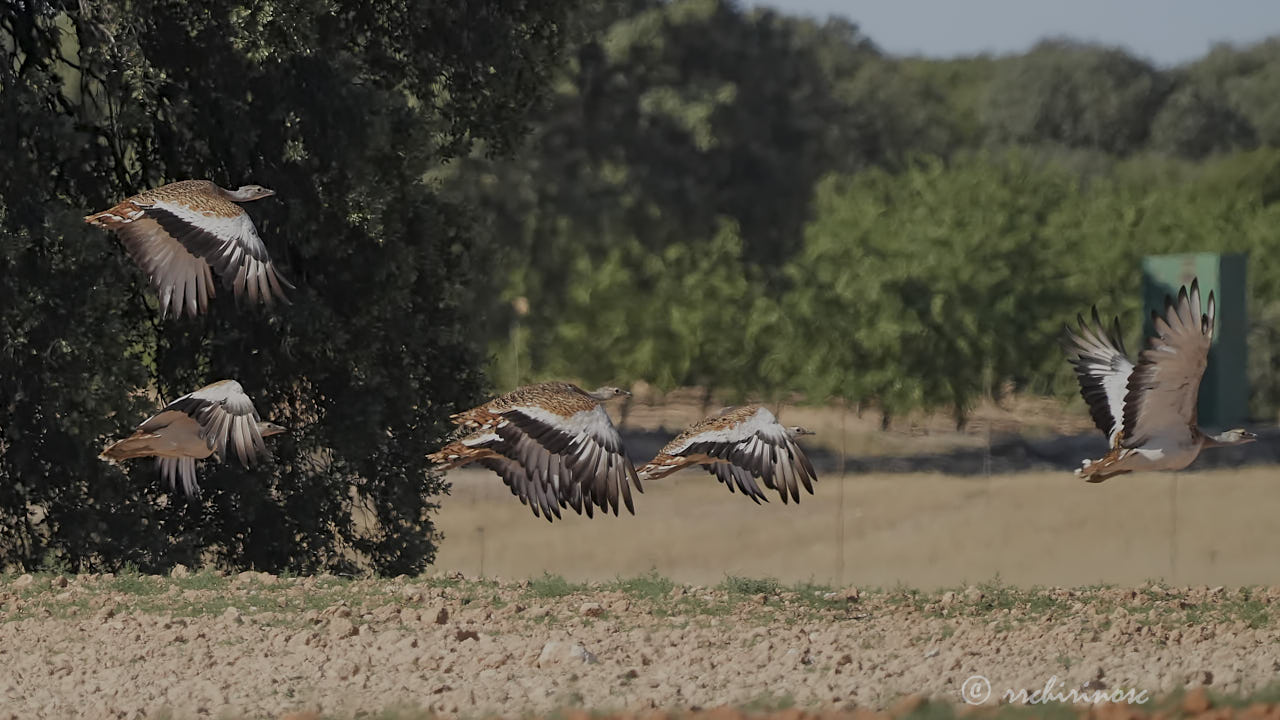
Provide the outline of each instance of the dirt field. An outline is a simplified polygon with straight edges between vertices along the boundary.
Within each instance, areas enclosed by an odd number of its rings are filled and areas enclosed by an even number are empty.
[[[731,706],[749,709],[891,710],[894,715],[947,716],[960,706],[962,688],[989,706],[1022,689],[1130,694],[1135,701],[1195,687],[1238,696],[1266,691],[1280,667],[1280,587],[1244,590],[1143,588],[1020,591],[998,584],[934,593],[784,588],[767,581],[732,579],[716,587],[685,587],[656,576],[584,587],[553,577],[511,585],[446,577],[350,581],[329,577],[281,578],[249,572],[232,578],[179,572],[176,578],[133,576],[8,576],[0,585],[0,719],[68,718],[312,717],[421,717],[421,711],[468,717],[558,712],[568,708],[627,712]],[[1184,699],[1200,710],[1204,695]]]
[[[553,524],[534,517],[492,474],[467,470],[451,473],[452,496],[445,499],[437,522],[446,535],[436,564],[439,569],[516,579],[540,576],[544,571],[581,581],[633,576],[654,570],[679,582],[714,584],[731,575],[866,586],[934,588],[1000,578],[1016,586],[1105,584],[1136,585],[1151,579],[1182,585],[1280,584],[1280,534],[1274,530],[1280,513],[1280,468],[1267,468],[1122,476],[1100,484],[1083,483],[1065,472],[967,477],[936,475],[880,475],[822,476],[815,496],[804,496],[799,505],[782,505],[777,498],[760,507],[720,486],[711,475],[691,469],[649,484],[636,501],[636,515],[589,519],[571,514]]]

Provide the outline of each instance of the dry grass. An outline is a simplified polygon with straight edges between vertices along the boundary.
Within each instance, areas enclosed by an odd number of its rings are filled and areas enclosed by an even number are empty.
[[[1093,486],[1064,473],[1035,473],[986,477],[927,475],[865,475],[821,478],[816,496],[805,496],[799,506],[771,502],[761,508],[723,488],[704,472],[686,471],[651,484],[636,501],[638,515],[589,519],[571,514],[553,524],[533,517],[491,473],[467,470],[451,473],[452,497],[445,498],[437,522],[445,534],[436,568],[508,578],[533,578],[549,572],[577,582],[643,575],[653,570],[678,582],[714,585],[729,576],[774,577],[786,583],[810,581],[839,585],[936,588],[998,577],[1014,585],[1078,586],[1099,583],[1134,585],[1151,579],[1179,585],[1241,585],[1274,583],[1280,536],[1271,531],[1280,512],[1280,488],[1274,468],[1247,469],[1126,476]]]

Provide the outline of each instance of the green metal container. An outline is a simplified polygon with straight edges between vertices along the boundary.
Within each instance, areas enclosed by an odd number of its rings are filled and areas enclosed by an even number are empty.
[[[1209,292],[1213,292],[1216,304],[1216,317],[1213,342],[1206,371],[1200,389],[1197,420],[1205,428],[1221,429],[1238,426],[1248,419],[1246,280],[1247,255],[1243,254],[1187,253],[1144,257],[1143,266],[1144,338],[1153,334],[1151,311],[1163,313],[1166,294],[1176,298],[1180,286],[1190,286],[1193,279],[1198,278],[1203,312],[1207,311]]]

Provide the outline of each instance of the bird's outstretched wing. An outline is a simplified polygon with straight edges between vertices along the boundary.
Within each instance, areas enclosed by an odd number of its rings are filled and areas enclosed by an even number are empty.
[[[1112,327],[1108,330],[1101,321],[1096,306],[1092,310],[1092,324],[1087,323],[1083,317],[1078,316],[1079,331],[1074,331],[1069,325],[1065,329],[1062,344],[1079,382],[1081,395],[1089,406],[1091,416],[1096,426],[1108,437],[1109,445],[1115,447],[1123,428],[1124,406],[1128,381],[1134,366],[1127,356],[1121,337],[1118,318],[1113,319]]]
[[[617,514],[623,505],[634,514],[631,489],[642,490],[638,476],[623,447],[620,436],[600,402],[568,383],[545,383],[523,387],[453,417],[454,423],[470,433],[429,457],[446,469],[475,462],[498,473],[517,496],[545,518],[560,517],[559,509],[568,507],[592,517],[596,508]]]
[[[160,299],[162,314],[195,316],[206,311],[209,298],[215,295],[210,268],[221,276],[224,286],[233,289],[237,300],[246,293],[252,301],[271,305],[276,298],[288,303],[284,288],[294,288],[276,269],[250,217],[236,204],[221,197],[216,186],[207,181],[182,181],[144,192],[125,200],[109,210],[87,217],[86,221],[114,230],[135,262],[147,273]]]
[[[731,490],[736,487],[757,502],[764,496],[752,478],[760,478],[768,488],[777,490],[784,503],[789,499],[799,502],[801,485],[812,494],[812,482],[818,479],[811,463],[789,432],[767,408],[751,405],[727,410],[692,425],[671,442],[639,472],[643,478],[660,478],[689,465],[703,465]]]
[[[222,380],[185,395],[166,406],[160,413],[144,422],[138,429],[150,432],[168,425],[178,413],[194,419],[199,426],[200,436],[220,460],[226,460],[232,450],[243,466],[248,467],[269,454],[258,428],[259,415],[240,384],[234,380]]]
[[[1211,346],[1216,309],[1214,295],[1210,291],[1206,314],[1201,314],[1201,301],[1198,280],[1193,280],[1190,290],[1182,286],[1176,299],[1167,297],[1163,315],[1153,312],[1154,336],[1150,337],[1128,382],[1124,405],[1121,445],[1136,448],[1154,437],[1169,437],[1184,433],[1192,433],[1197,421],[1198,393]]]

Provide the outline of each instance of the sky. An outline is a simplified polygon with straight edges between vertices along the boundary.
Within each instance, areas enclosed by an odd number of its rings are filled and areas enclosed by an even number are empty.
[[[1218,41],[1246,44],[1280,33],[1280,0],[768,0],[757,2],[748,0],[747,5],[766,5],[790,13],[824,18],[836,14],[851,20],[880,48],[892,54],[920,54],[932,57],[947,57],[985,52],[1004,53],[1024,51],[1043,36],[1064,36],[1122,46],[1162,66],[1176,65],[1201,57]]]

